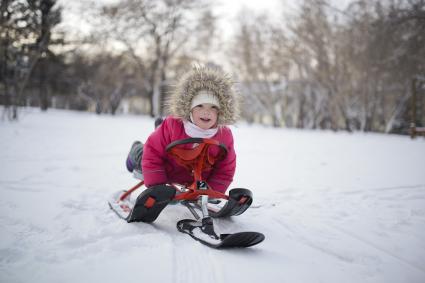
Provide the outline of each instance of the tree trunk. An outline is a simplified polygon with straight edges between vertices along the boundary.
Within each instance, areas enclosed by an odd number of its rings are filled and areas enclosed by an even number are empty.
[[[47,80],[46,76],[47,72],[47,65],[45,61],[46,60],[39,60],[38,64],[39,66],[39,93],[40,109],[43,111],[47,111],[47,110],[49,106],[49,97],[47,87]]]

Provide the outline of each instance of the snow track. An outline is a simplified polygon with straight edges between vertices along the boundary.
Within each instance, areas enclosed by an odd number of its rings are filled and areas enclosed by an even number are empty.
[[[254,205],[242,215],[229,219],[219,219],[214,222],[219,233],[258,231],[265,234],[266,240],[256,247],[240,250],[213,250],[177,231],[175,222],[192,216],[185,207],[174,205],[168,206],[153,224],[127,223],[115,215],[108,207],[107,200],[115,191],[130,188],[137,182],[125,171],[124,160],[132,141],[146,139],[153,127],[153,121],[147,117],[125,116],[113,117],[53,110],[45,114],[30,108],[18,123],[0,122],[0,282],[16,283],[83,282],[182,282],[186,283],[251,282],[350,282],[425,283],[425,174],[425,143],[423,139],[412,140],[399,136],[280,130],[244,125],[233,128],[238,161],[237,173],[232,187],[249,187],[254,193]]]

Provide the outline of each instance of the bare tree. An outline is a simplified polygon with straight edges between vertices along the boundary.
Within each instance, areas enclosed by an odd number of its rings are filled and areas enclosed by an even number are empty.
[[[83,73],[80,79],[79,85],[77,90],[80,97],[95,105],[95,111],[97,114],[106,113],[115,114],[123,97],[138,88],[134,81],[135,77],[134,72],[134,66],[130,63],[128,58],[123,55],[115,56],[108,54],[102,54],[90,59],[86,59],[82,66],[78,66]]]
[[[283,32],[267,19],[267,15],[251,15],[247,16],[250,12],[245,10],[240,13],[239,20],[239,26],[233,43],[230,52],[230,60],[241,83],[246,104],[245,107],[245,116],[252,115],[252,113],[261,113],[263,115],[272,117],[272,122],[274,126],[280,126],[282,122],[282,108],[284,105],[284,95],[289,69],[286,52],[281,46],[286,40]]]
[[[205,25],[198,24],[202,17],[208,14],[209,6],[204,1],[190,0],[160,0],[156,1],[138,0],[127,0],[115,5],[103,7],[103,15],[110,24],[104,24],[102,34],[108,34],[110,40],[114,40],[122,44],[136,62],[138,66],[141,80],[146,88],[146,92],[150,98],[151,116],[158,116],[162,111],[162,89],[167,80],[167,70],[172,59],[176,57],[179,51],[195,34],[196,30]],[[211,22],[215,19],[210,16],[207,21]]]
[[[42,57],[46,56],[50,42],[51,29],[60,22],[60,8],[54,8],[56,0],[38,0],[28,1],[6,0],[1,2],[0,9],[0,48],[2,68],[1,69],[1,84],[4,91],[6,115],[9,115],[10,106],[12,106],[11,119],[18,119],[18,106],[22,104],[24,91],[33,73],[34,68]]]
[[[380,131],[391,132],[394,127],[403,127],[400,119],[406,110],[410,94],[410,86],[412,78],[425,72],[424,67],[425,42],[422,35],[425,31],[425,22],[423,18],[424,10],[424,1],[394,2],[390,4],[381,1],[357,1],[352,3],[347,11],[351,16],[346,28],[350,37],[351,47],[346,46],[347,50],[352,50],[348,58],[353,71],[351,80],[355,86],[354,91],[359,99],[357,106],[361,128],[365,131]]]
[[[352,1],[348,8],[341,10],[332,6],[330,1],[322,0],[305,0],[300,4],[299,11],[289,23],[286,16],[279,25],[274,25],[259,15],[251,15],[245,11],[235,38],[231,55],[235,73],[240,75],[247,97],[253,106],[246,112],[248,116],[252,113],[265,112],[272,113],[277,105],[283,105],[284,118],[287,124],[303,128],[325,128],[368,131],[403,132],[406,114],[410,100],[411,79],[425,73],[425,20],[425,1],[421,0],[398,1],[366,0]],[[285,81],[286,85],[279,87],[280,92],[275,92],[278,81]],[[277,114],[273,120],[279,120]]]

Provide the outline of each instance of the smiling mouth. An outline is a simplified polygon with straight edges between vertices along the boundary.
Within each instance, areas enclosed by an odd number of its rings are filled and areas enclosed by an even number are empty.
[[[204,121],[202,122],[208,122],[212,120],[208,118],[200,118],[200,120]]]

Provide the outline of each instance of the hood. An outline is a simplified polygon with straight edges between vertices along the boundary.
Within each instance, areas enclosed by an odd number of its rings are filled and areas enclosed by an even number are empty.
[[[167,112],[175,117],[190,121],[190,117],[191,103],[193,98],[200,91],[204,90],[211,91],[218,99],[220,105],[218,115],[218,125],[221,126],[234,124],[238,118],[239,112],[239,96],[234,87],[234,83],[229,75],[219,70],[205,67],[196,67],[182,76],[174,87],[169,96],[167,103]]]

